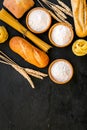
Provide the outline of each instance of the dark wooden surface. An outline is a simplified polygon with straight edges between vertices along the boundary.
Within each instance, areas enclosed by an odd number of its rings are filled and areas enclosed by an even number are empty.
[[[43,80],[39,80],[35,78],[32,78],[35,84],[36,88],[32,89],[26,80],[17,72],[12,68],[3,64],[0,63],[0,130],[87,130],[87,56],[82,57],[78,57],[73,54],[71,49],[72,47],[73,42],[78,38],[75,33],[75,35],[74,39],[70,46],[67,47],[62,49],[54,47],[48,52],[48,55],[50,59],[50,63],[54,60],[58,58],[64,58],[70,61],[72,64],[74,68],[74,75],[71,81],[68,83],[64,85],[59,85],[52,82],[48,77]],[[8,31],[9,35],[8,39],[4,44],[0,44],[0,50],[1,50],[16,62],[20,65],[24,67],[34,68],[35,69],[47,73],[49,64],[46,68],[42,69],[39,69],[33,66],[26,62],[19,56],[10,50],[9,45],[9,40],[14,36],[18,35],[19,36],[23,36],[20,34],[15,30],[10,27],[6,24],[1,21],[0,20],[0,25],[4,25]],[[51,44],[49,40],[48,39],[48,31],[45,33],[37,36],[39,37],[43,40],[50,44]],[[19,20],[26,28],[25,19],[27,12],[26,11],[25,15]],[[70,4],[70,0],[66,0],[66,4],[68,4],[71,8]],[[3,0],[0,0],[0,8],[2,8],[2,6]],[[74,19],[70,18],[68,20],[70,21],[73,26],[73,20]],[[52,24],[56,23],[56,22],[53,18],[53,20]],[[35,6],[39,6],[40,5],[36,2]],[[56,3],[56,0],[50,0],[52,1]]]

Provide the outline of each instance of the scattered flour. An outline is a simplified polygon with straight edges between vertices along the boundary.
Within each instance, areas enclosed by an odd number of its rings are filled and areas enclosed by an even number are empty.
[[[51,69],[51,73],[53,77],[56,81],[65,82],[71,78],[72,72],[70,67],[69,64],[63,61],[59,61],[61,62],[55,62],[52,67]]]
[[[72,34],[71,33],[71,29],[70,31],[69,27],[62,25],[57,25],[59,26],[55,26],[52,32],[52,36],[51,34],[52,38],[52,39],[55,43],[56,44],[60,46],[67,44],[67,43],[71,38]]]
[[[35,9],[37,10],[33,10],[30,14],[28,19],[28,23],[31,28],[36,31],[39,32],[44,30],[47,29],[48,25],[49,27],[50,22],[50,18],[49,14],[45,12],[46,11],[39,9]]]

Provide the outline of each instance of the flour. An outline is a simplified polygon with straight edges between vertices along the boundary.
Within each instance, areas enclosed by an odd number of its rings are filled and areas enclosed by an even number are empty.
[[[38,31],[36,32],[42,31],[46,29],[47,29],[48,25],[49,27],[50,21],[50,17],[48,13],[46,13],[46,11],[39,9],[35,9],[37,10],[33,10],[30,14],[28,19],[28,23],[29,25],[33,30]]]
[[[65,82],[71,78],[72,72],[72,71],[69,64],[63,61],[59,61],[61,62],[55,62],[52,67],[51,70],[51,74],[53,78],[57,81],[61,82]]]
[[[72,36],[71,31],[69,28],[69,27],[63,25],[59,25],[55,27],[54,28],[51,35],[52,39],[55,43],[56,44],[60,46],[64,45],[68,43]]]

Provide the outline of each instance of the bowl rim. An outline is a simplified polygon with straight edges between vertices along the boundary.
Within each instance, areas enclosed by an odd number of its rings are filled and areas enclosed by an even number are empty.
[[[48,74],[50,78],[54,83],[61,84],[65,84],[69,82],[72,78],[74,73],[74,70],[72,65],[68,60],[64,59],[57,59],[53,61],[49,66],[48,70]],[[59,61],[63,61],[67,63],[70,67],[72,73],[71,74],[70,78],[63,82],[56,80],[54,78],[51,73],[51,69],[54,63],[55,64],[57,62],[61,62]]]
[[[46,32],[50,27],[52,22],[52,18],[50,14],[47,9],[45,9],[41,7],[36,7],[32,9],[28,12],[28,13],[26,17],[26,24],[29,30],[34,33],[39,34]],[[28,21],[29,15],[35,10],[42,10],[46,13],[48,14],[50,21],[48,27],[47,25],[47,29],[46,27],[43,31],[37,31],[31,28],[29,24],[28,25]]]
[[[67,46],[70,45],[74,37],[74,32],[72,28],[68,23],[63,22],[59,23],[61,22],[58,22],[53,25],[52,26],[49,31],[48,36],[48,37],[50,41],[54,46],[62,48]],[[52,39],[51,35],[53,30],[56,26],[58,26],[61,25],[65,26],[69,28],[71,32],[71,37],[69,41],[65,44],[63,45],[59,45],[55,43]]]

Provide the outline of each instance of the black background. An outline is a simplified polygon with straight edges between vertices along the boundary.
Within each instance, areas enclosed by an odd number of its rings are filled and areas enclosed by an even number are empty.
[[[54,60],[58,58],[64,58],[70,61],[72,64],[74,68],[74,75],[71,81],[68,83],[64,85],[59,85],[52,82],[49,77],[45,78],[44,80],[40,80],[32,77],[33,82],[34,81],[36,88],[32,89],[28,83],[19,73],[9,66],[0,63],[0,130],[87,130],[87,56],[79,57],[75,56],[72,52],[72,45],[75,40],[80,38],[78,38],[75,33],[74,41],[68,47],[60,49],[53,46],[53,47],[48,53],[49,59],[50,57],[50,62],[49,64]],[[32,68],[47,73],[49,65],[45,68],[43,69],[39,69],[36,67],[26,62],[19,56],[10,50],[9,45],[9,40],[14,36],[18,36],[16,35],[23,36],[15,30],[13,29],[9,26],[1,21],[0,20],[0,25],[4,25],[8,31],[9,35],[8,39],[5,43],[1,44],[0,45],[0,49],[17,63],[21,66],[26,67]],[[38,37],[39,37],[48,43],[51,44],[49,40],[48,39],[48,30],[46,33],[38,35]],[[26,27],[25,20],[27,13],[27,11],[25,14],[19,21]],[[70,21],[73,26],[74,27],[72,18],[67,19]],[[3,0],[0,0],[0,9],[2,6]],[[70,0],[66,0],[66,2],[70,7]],[[56,23],[56,21],[52,19],[52,24]],[[39,6],[40,5],[36,2],[35,6]],[[56,0],[51,0],[51,1],[56,3]],[[25,39],[29,41],[27,38]]]

